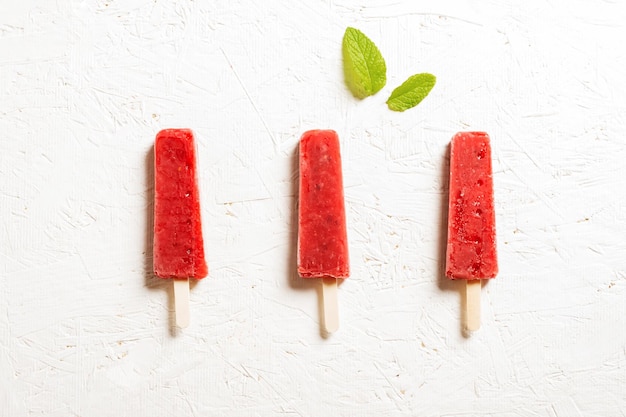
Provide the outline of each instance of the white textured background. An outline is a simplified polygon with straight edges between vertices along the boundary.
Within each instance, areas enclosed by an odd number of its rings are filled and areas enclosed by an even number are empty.
[[[82,1],[0,1],[0,416],[387,416],[610,417],[626,415],[626,98],[626,7],[619,1],[501,1],[198,1],[116,0]],[[313,128],[333,128],[341,134],[353,277],[340,286],[341,331],[329,337],[320,334],[316,283],[294,277],[296,147],[301,132]],[[462,286],[442,278],[442,241],[445,231],[447,144],[457,130],[489,131],[493,140],[500,275],[483,288],[483,328],[468,338],[460,327]],[[172,329],[170,284],[151,277],[152,141],[158,129],[187,126],[197,132],[205,240],[211,275],[191,290],[192,325],[183,332]],[[343,84],[340,44],[346,26],[359,27],[377,43],[388,63],[388,85],[377,95],[358,103]],[[437,74],[438,84],[423,104],[404,113],[393,113],[383,104],[393,88],[414,72]]]

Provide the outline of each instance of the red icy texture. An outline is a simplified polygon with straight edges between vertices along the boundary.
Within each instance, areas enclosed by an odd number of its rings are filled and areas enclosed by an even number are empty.
[[[304,133],[300,141],[299,221],[298,238],[298,274],[306,278],[324,277],[345,278],[349,277],[349,261],[340,149],[337,133],[332,130],[312,130]]]
[[[188,129],[168,129],[158,132],[155,143],[155,193],[154,216],[154,243],[153,250],[154,272],[157,277],[182,279],[191,278],[201,279],[208,275],[208,268],[205,260],[201,221],[194,139],[192,131]]]
[[[485,132],[461,132],[454,136],[451,143],[450,158],[450,178],[446,275],[453,279],[479,279],[494,278],[498,271],[496,244],[495,217],[493,197],[493,187],[490,139]]]

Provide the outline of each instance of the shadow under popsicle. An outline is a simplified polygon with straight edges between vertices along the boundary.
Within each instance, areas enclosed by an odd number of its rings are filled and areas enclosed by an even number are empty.
[[[441,179],[443,186],[440,202],[440,219],[439,223],[440,227],[439,234],[439,252],[438,285],[441,291],[454,291],[458,293],[459,297],[459,314],[460,332],[465,337],[469,337],[469,333],[466,330],[464,324],[466,320],[465,314],[466,308],[465,286],[463,281],[459,280],[451,280],[445,274],[446,257],[447,247],[449,190],[450,143],[449,142],[441,159]]]

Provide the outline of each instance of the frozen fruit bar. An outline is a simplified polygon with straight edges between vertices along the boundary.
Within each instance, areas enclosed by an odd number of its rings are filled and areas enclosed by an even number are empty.
[[[200,210],[194,137],[190,129],[168,129],[158,132],[155,143],[155,186],[153,259],[155,275],[162,278],[174,278],[181,279],[192,278],[201,279],[208,274],[204,251]]]
[[[306,278],[330,277],[335,278],[347,278],[349,274],[349,261],[341,161],[339,141],[336,131],[331,130],[312,130],[304,133],[300,140],[299,156],[300,160],[298,240],[298,274]]]
[[[450,156],[450,176],[446,275],[452,279],[460,279],[475,280],[495,277],[498,271],[496,242],[490,138],[485,132],[462,132],[456,134],[451,141]]]

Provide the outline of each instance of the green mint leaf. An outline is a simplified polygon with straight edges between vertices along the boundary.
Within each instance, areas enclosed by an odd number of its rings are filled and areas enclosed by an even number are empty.
[[[342,49],[345,80],[347,85],[354,96],[360,99],[373,95],[383,88],[386,83],[386,64],[379,50],[376,46],[367,36],[357,29],[348,26],[345,32],[342,43]]]
[[[436,82],[436,78],[434,75],[427,73],[421,73],[410,77],[401,85],[394,90],[387,101],[389,109],[402,112],[417,105],[430,93]]]

